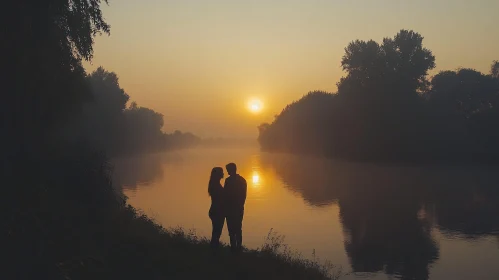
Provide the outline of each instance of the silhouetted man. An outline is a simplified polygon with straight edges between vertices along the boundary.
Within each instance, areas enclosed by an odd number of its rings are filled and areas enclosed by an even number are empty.
[[[237,173],[237,169],[236,164],[232,163],[226,164],[226,169],[229,176],[225,181],[224,188],[226,199],[226,218],[230,239],[231,250],[234,252],[239,252],[242,248],[242,223],[244,212],[244,207],[247,191],[247,184],[245,179]]]

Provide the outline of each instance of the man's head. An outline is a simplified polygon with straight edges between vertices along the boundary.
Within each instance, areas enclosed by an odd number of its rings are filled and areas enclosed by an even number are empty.
[[[226,165],[226,169],[228,174],[231,176],[237,174],[237,168],[235,163],[230,163]]]

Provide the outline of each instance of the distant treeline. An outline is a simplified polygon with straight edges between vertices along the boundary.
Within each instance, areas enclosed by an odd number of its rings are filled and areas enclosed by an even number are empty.
[[[402,30],[392,38],[385,38],[382,43],[356,40],[347,45],[341,64],[347,75],[337,83],[337,93],[314,91],[285,107],[270,124],[266,123],[259,126],[259,142],[263,150],[299,153],[309,153],[356,160],[449,161],[496,161],[499,157],[499,61],[494,61],[488,74],[463,67],[455,71],[443,71],[429,79],[427,72],[435,67],[435,58],[430,50],[423,47],[423,36],[413,31]]]
[[[201,142],[200,143],[201,146],[206,147],[220,147],[224,148],[231,147],[243,147],[254,146],[258,143],[257,142],[255,138],[227,138],[220,137],[216,138],[203,138]]]
[[[76,140],[85,142],[95,148],[104,151],[110,155],[118,155],[143,152],[150,152],[168,149],[175,149],[188,147],[199,144],[201,139],[191,133],[183,133],[178,130],[170,134],[162,132],[163,122],[163,115],[149,108],[138,106],[136,102],[129,103],[129,95],[120,87],[118,77],[114,72],[109,72],[100,67],[86,77],[92,96],[87,102],[83,104],[82,112],[74,121],[68,124],[65,133]]]

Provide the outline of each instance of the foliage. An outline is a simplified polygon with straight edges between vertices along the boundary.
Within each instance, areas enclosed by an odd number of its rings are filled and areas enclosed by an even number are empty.
[[[381,44],[374,41],[353,41],[347,46],[341,64],[347,75],[339,80],[337,93],[312,92],[287,106],[271,123],[258,126],[260,146],[265,150],[315,154],[359,160],[393,160],[416,161],[456,160],[463,161],[474,160],[487,161],[499,159],[499,148],[496,144],[499,136],[495,129],[499,114],[499,78],[494,75],[497,63],[493,64],[490,76],[471,69],[441,72],[429,80],[428,72],[435,67],[435,58],[430,51],[423,46],[423,36],[413,31],[402,30],[392,38],[385,38]]]
[[[81,59],[91,59],[93,52],[93,38],[96,34],[103,33],[109,34],[109,25],[104,21],[100,8],[101,0],[69,0],[65,1],[45,0],[29,0],[27,1],[11,1],[2,7],[2,18],[9,27],[4,29],[2,36],[4,43],[0,49],[5,56],[2,66],[4,70],[3,82],[5,95],[3,101],[10,106],[2,106],[1,112],[3,132],[10,136],[1,140],[12,147],[11,151],[15,154],[19,150],[23,150],[23,146],[46,139],[48,133],[77,112],[83,102],[89,98],[89,89],[85,82],[85,74],[81,63]]]
[[[120,86],[117,73],[106,71],[103,67],[99,67],[86,78],[91,89],[92,99],[83,104],[83,111],[81,117],[73,122],[69,122],[66,126],[66,134],[72,134],[72,141],[84,139],[91,146],[112,156],[135,153],[160,151],[166,149],[172,149],[188,147],[195,145],[199,142],[199,138],[190,133],[183,133],[177,130],[172,134],[165,134],[162,130],[164,124],[163,115],[151,109],[139,106],[135,101],[128,106],[129,96]],[[75,127],[82,128],[76,132]]]
[[[483,74],[473,69],[460,69],[457,71],[444,71],[434,76],[431,82],[431,89],[428,93],[430,102],[434,104],[439,110],[445,114],[455,115],[465,119],[468,119],[474,116],[486,113],[499,107],[498,99],[499,87],[498,80],[492,76]]]
[[[184,133],[180,130],[176,130],[171,134],[165,134],[165,138],[166,148],[169,149],[176,149],[187,148],[199,145],[201,143],[201,139],[193,134],[189,132]]]
[[[126,126],[125,138],[128,143],[124,151],[156,151],[161,149],[164,145],[163,133],[161,130],[163,126],[163,115],[145,107],[139,107],[134,101],[128,109],[124,111],[124,115]]]
[[[495,62],[494,60],[491,66],[491,69],[490,74],[495,78],[499,78],[499,61],[496,60]]]
[[[424,89],[426,84],[426,77],[429,71],[435,67],[435,58],[430,51],[422,46],[423,37],[419,34],[412,31],[402,30],[393,38],[384,38],[382,45],[372,40],[366,42],[358,40],[350,43],[345,49],[345,53],[341,62],[343,69],[348,74],[338,84],[338,94],[343,95],[351,95],[351,98],[357,98],[361,99],[373,95],[377,98],[381,98],[385,97],[394,100],[413,94]]]

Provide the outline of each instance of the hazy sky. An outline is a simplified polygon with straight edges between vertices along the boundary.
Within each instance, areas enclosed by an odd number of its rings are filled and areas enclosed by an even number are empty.
[[[340,62],[344,49],[350,41],[357,39],[380,41],[383,37],[392,37],[401,29],[411,29],[420,33],[425,37],[424,45],[436,55],[437,71],[467,66],[487,73],[493,60],[499,59],[499,0],[245,0],[110,0],[110,6],[103,8],[104,15],[111,27],[111,35],[96,38],[94,60],[85,66],[89,72],[100,66],[119,75],[121,85],[139,105],[151,108],[164,114],[165,132],[178,129],[195,133],[202,136],[257,136],[257,124],[271,119],[287,104],[312,90],[335,91],[337,82],[342,75]],[[247,109],[247,100],[253,97],[260,98],[265,106],[261,114],[252,114]]]

